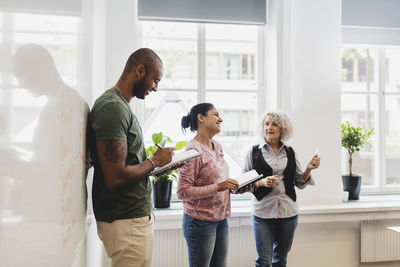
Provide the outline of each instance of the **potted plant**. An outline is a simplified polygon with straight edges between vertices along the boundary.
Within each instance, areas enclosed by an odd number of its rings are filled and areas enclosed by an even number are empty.
[[[349,158],[348,162],[349,166],[349,175],[342,175],[343,186],[343,190],[349,192],[349,200],[358,200],[360,191],[361,183],[361,176],[353,173],[352,168],[352,157],[354,153],[360,151],[360,149],[369,143],[370,136],[374,133],[374,128],[368,131],[359,127],[354,127],[349,121],[341,124],[341,137],[342,147],[346,149],[348,153]]]
[[[170,207],[170,203],[172,188],[172,182],[177,180],[178,170],[174,169],[163,173],[161,175],[152,177],[153,193],[153,200],[155,208],[166,208]],[[152,134],[152,140],[154,144],[147,147],[146,152],[147,157],[152,157],[159,147],[164,148],[167,142],[174,143],[169,137],[165,135],[161,132]],[[180,150],[187,146],[188,141],[181,141],[176,143],[175,150]]]

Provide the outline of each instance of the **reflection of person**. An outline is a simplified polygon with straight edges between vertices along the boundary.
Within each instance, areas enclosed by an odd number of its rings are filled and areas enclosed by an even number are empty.
[[[258,256],[255,266],[286,266],[287,255],[291,247],[294,234],[297,224],[299,210],[296,201],[296,195],[294,186],[303,189],[307,184],[315,184],[310,175],[311,170],[318,168],[320,163],[320,158],[316,154],[307,165],[306,170],[302,172],[301,167],[292,148],[282,143],[292,136],[292,128],[291,123],[287,115],[282,112],[269,112],[264,117],[262,121],[262,134],[265,141],[262,144],[253,146],[246,155],[245,162],[244,171],[248,171],[254,169],[259,173],[267,177],[255,183],[254,187],[252,205],[253,223],[256,245]]]
[[[162,78],[163,66],[161,60],[153,50],[142,48],[131,54],[120,78],[115,86],[104,93],[97,99],[91,111],[92,127],[96,141],[96,149],[93,154],[95,171],[92,192],[94,214],[96,218],[99,237],[103,242],[108,255],[112,258],[112,266],[150,266],[153,243],[153,227],[154,217],[152,213],[151,190],[151,184],[147,174],[156,167],[161,166],[171,161],[173,150],[169,148],[158,150],[153,157],[147,159],[141,129],[136,117],[132,112],[128,102],[134,97],[143,99],[152,91],[157,91],[158,83]]]
[[[12,139],[3,145],[4,149],[0,151],[2,173],[0,179],[4,178],[14,180],[12,184],[12,192],[8,194],[11,199],[8,214],[19,223],[9,223],[1,228],[7,228],[6,235],[2,240],[14,240],[6,245],[7,250],[2,259],[6,266],[71,266],[72,262],[77,261],[78,256],[84,249],[86,210],[85,179],[84,175],[85,165],[85,132],[88,107],[86,103],[79,93],[64,83],[56,68],[55,62],[48,50],[38,44],[27,44],[19,47],[13,56],[13,70],[21,89],[25,89],[35,97],[41,97],[34,105],[21,108],[20,103],[25,100],[15,91],[17,97],[10,102],[13,113],[12,121],[19,134],[25,138],[26,143],[17,142]],[[20,251],[24,251],[24,257],[20,257]],[[26,125],[34,125],[34,132],[30,127]],[[20,153],[24,151],[30,153]]]
[[[226,266],[226,261],[228,246],[228,226],[227,219],[230,215],[230,193],[229,189],[235,189],[238,185],[237,181],[231,179],[227,179],[229,172],[228,166],[224,158],[223,151],[221,145],[212,138],[220,131],[220,127],[222,120],[213,105],[208,103],[201,103],[193,107],[188,115],[182,118],[182,129],[189,128],[193,131],[197,131],[196,136],[187,144],[187,149],[194,149],[201,153],[201,156],[190,161],[181,168],[179,174],[180,175],[177,192],[178,198],[183,200],[184,209],[183,230],[188,247],[190,266]]]

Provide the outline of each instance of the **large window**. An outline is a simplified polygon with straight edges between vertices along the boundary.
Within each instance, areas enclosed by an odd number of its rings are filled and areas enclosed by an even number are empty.
[[[342,46],[342,90],[341,99],[342,121],[349,121],[356,125],[368,129],[374,128],[375,132],[371,144],[363,149],[360,153],[356,153],[353,161],[354,171],[363,176],[362,187],[362,192],[385,192],[400,191],[400,126],[399,122],[400,112],[400,46],[349,45]],[[343,173],[347,172],[347,156],[343,150]]]
[[[229,164],[231,177],[240,174],[243,160],[249,147],[257,142],[257,111],[258,103],[257,92],[259,91],[257,79],[257,56],[260,52],[259,35],[263,33],[258,26],[227,25],[163,22],[143,22],[143,46],[154,49],[160,56],[164,63],[164,76],[159,86],[159,92],[149,95],[144,103],[145,107],[145,114],[144,135],[148,144],[152,133],[162,131],[175,141],[182,140],[190,140],[195,134],[188,132],[183,134],[180,125],[181,117],[187,114],[192,106],[200,102],[212,102],[220,113],[223,120],[222,131],[216,138],[223,145],[226,158]]]

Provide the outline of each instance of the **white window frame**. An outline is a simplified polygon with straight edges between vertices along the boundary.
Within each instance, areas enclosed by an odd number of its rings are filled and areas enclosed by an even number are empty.
[[[386,92],[385,89],[386,82],[385,81],[386,74],[385,51],[385,47],[395,46],[400,48],[400,30],[388,29],[377,29],[348,27],[342,27],[342,45],[350,46],[353,45],[363,45],[378,46],[378,59],[377,57],[378,71],[374,77],[377,81],[378,87],[378,91],[363,92],[346,90],[346,91],[341,90],[341,94],[356,94],[365,96],[368,95],[377,96],[378,109],[377,110],[378,114],[375,131],[376,142],[375,157],[375,171],[374,175],[376,180],[379,184],[379,186],[361,186],[361,195],[376,194],[387,194],[400,193],[400,185],[395,185],[391,186],[386,183],[387,176],[386,165],[386,155],[385,148],[386,144],[385,131],[385,99],[386,95],[400,95],[400,92]]]

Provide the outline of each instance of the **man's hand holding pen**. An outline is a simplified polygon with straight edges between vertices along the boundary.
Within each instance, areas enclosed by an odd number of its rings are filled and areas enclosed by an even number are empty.
[[[153,157],[151,157],[151,158],[155,165],[155,167],[159,167],[167,164],[172,161],[172,157],[174,153],[175,148],[171,147],[163,148],[156,144],[156,145],[158,148]]]

